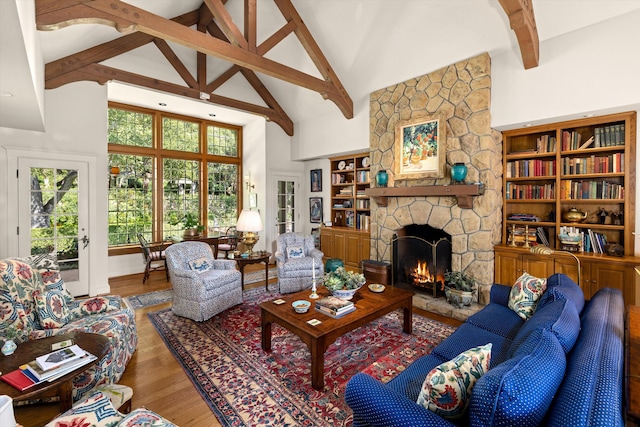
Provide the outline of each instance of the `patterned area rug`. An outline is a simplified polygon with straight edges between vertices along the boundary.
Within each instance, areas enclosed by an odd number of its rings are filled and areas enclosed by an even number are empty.
[[[276,324],[272,324],[272,353],[265,353],[261,348],[260,302],[277,298],[277,293],[268,293],[261,287],[245,292],[244,303],[226,311],[205,322],[196,322],[173,315],[169,309],[149,314],[150,319],[165,342],[223,426],[351,426],[353,415],[343,399],[346,383],[356,372],[363,371],[383,381],[388,381],[419,357],[430,352],[434,346],[453,332],[455,328],[414,314],[412,336],[402,333],[400,311],[393,312],[340,338],[325,352],[325,386],[323,391],[316,391],[311,386],[310,353],[304,343],[296,336]]]
[[[161,304],[172,300],[172,289],[164,290],[151,292],[139,295],[131,296],[126,298],[133,308],[137,309],[149,306]],[[245,285],[265,280],[265,272],[261,268],[261,270],[245,273]],[[269,268],[269,278],[272,279],[277,277],[277,268]]]

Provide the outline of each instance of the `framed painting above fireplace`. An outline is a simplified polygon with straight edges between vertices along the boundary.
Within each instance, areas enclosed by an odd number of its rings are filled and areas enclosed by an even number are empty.
[[[420,116],[422,117],[399,121],[396,125],[395,132],[395,149],[394,180],[430,178],[443,178],[445,173],[446,151],[446,120],[440,116]]]

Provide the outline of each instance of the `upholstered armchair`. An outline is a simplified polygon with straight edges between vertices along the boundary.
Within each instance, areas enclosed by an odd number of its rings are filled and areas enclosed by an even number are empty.
[[[323,273],[323,261],[322,263],[323,252],[315,248],[313,235],[304,236],[296,233],[289,232],[282,234],[277,237],[277,249],[275,255],[277,265],[277,269],[279,288],[280,293],[288,293],[302,291],[300,290],[311,288],[314,265],[316,277],[320,279]]]
[[[168,269],[173,289],[173,303],[172,310],[174,314],[197,321],[204,321],[221,312],[233,306],[243,302],[241,283],[241,273],[237,271],[235,261],[231,260],[215,259],[212,249],[207,243],[193,241],[171,244],[165,251]]]

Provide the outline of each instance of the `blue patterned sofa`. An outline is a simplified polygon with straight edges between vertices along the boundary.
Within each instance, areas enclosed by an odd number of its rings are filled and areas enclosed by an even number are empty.
[[[492,285],[490,303],[470,318],[430,353],[417,360],[386,385],[361,372],[353,376],[346,386],[345,399],[354,412],[354,426],[452,426],[456,425],[487,426],[492,425],[515,426],[623,426],[623,363],[624,305],[621,292],[611,288],[602,289],[586,302],[581,289],[567,276],[557,274],[548,278],[546,289],[539,299],[533,315],[525,321],[507,307],[511,286]],[[488,371],[477,380],[471,391],[468,408],[463,417],[454,421],[444,418],[416,403],[426,376],[431,370],[467,350],[492,343],[491,359]]]
[[[57,258],[52,253],[21,258],[11,258],[0,260],[0,340],[6,341],[8,332],[17,332],[16,343],[74,332],[83,332],[100,334],[109,338],[110,350],[98,363],[73,379],[73,400],[77,401],[96,387],[104,384],[115,383],[120,379],[137,346],[137,334],[134,310],[126,305],[119,295],[110,295],[81,299],[76,299],[67,291],[59,272]]]

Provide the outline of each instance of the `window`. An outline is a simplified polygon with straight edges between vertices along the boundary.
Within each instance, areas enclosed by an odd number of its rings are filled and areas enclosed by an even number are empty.
[[[235,224],[238,213],[241,187],[239,183],[241,175],[241,131],[240,127],[180,116],[113,103],[109,108],[108,116],[109,156],[109,247],[115,247],[137,243],[137,234],[142,233],[148,241],[158,241],[181,236],[183,232],[182,220],[188,213],[200,218],[206,230],[217,228],[222,231]]]

